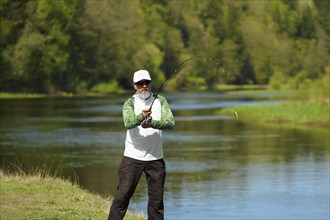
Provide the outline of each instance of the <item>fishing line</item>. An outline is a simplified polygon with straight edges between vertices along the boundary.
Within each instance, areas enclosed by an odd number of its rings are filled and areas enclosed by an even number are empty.
[[[220,64],[220,62],[213,59],[211,57],[205,56],[199,55],[201,56],[194,56],[187,59],[178,64],[175,68],[174,71],[172,71],[168,77],[164,82],[158,89],[154,95],[153,94],[154,98],[150,106],[149,111],[151,111],[152,107],[154,103],[154,102],[158,96],[159,92],[161,91],[163,87],[165,87],[168,80],[174,76],[177,71],[178,73],[179,68],[181,67],[188,62],[194,59],[206,59],[208,61],[213,63],[214,65],[219,66]],[[151,118],[150,119],[151,121]]]
[[[201,55],[197,56],[194,56],[187,59],[178,64],[161,86],[158,88],[156,92],[153,96],[154,98],[149,108],[149,111],[151,111],[153,105],[158,96],[159,92],[163,89],[162,88],[166,86],[167,81],[173,77],[183,65],[190,61],[194,59],[205,59],[205,60],[213,63],[214,65],[219,66],[220,64],[220,62],[218,61],[216,61],[210,57]],[[145,121],[151,121],[153,117],[149,116],[146,118],[145,117]]]
[[[214,65],[219,66],[220,64],[220,62],[213,59],[213,58],[206,56],[201,55],[197,56],[194,56],[187,59],[178,64],[161,86],[158,88],[156,92],[153,96],[154,98],[149,108],[149,111],[151,111],[153,105],[158,96],[159,92],[163,89],[162,88],[166,86],[167,81],[175,75],[175,73],[177,73],[180,68],[181,67],[188,62],[194,59],[205,59],[205,60],[213,63]],[[238,114],[238,113],[235,109],[233,113],[237,121],[239,119]],[[153,119],[151,118],[153,117],[149,116],[144,120],[150,121]]]

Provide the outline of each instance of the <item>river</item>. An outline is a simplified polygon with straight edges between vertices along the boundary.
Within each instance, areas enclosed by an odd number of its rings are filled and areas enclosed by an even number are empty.
[[[235,119],[234,115],[220,115],[216,112],[223,107],[257,104],[274,104],[282,101],[283,97],[273,94],[257,94],[234,95],[214,93],[179,93],[175,94],[163,94],[168,100],[175,116],[176,122],[175,129],[163,132],[163,141],[164,153],[167,169],[167,178],[165,186],[165,220],[235,219],[318,219],[329,219],[329,131],[325,129],[311,128],[296,128],[289,125],[283,127],[263,126]],[[111,96],[104,98],[49,98],[1,100],[1,167],[9,168],[13,163],[25,170],[32,170],[37,167],[46,167],[51,171],[80,184],[83,188],[103,196],[113,195],[116,189],[117,179],[117,169],[124,150],[125,131],[121,114],[122,105],[128,96]],[[130,209],[146,214],[147,198],[146,182],[143,176],[130,204]]]

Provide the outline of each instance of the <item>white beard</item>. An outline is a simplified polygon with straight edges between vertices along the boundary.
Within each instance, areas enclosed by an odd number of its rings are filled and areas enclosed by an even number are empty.
[[[137,93],[138,97],[145,100],[149,98],[151,95],[151,94],[148,90],[147,92],[139,93]]]

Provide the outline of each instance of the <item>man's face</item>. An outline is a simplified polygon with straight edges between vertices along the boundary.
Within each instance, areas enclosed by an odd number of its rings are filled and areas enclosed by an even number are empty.
[[[134,87],[137,92],[141,94],[149,94],[149,93],[151,89],[151,81],[149,80],[141,80],[141,81],[134,83],[133,84]]]

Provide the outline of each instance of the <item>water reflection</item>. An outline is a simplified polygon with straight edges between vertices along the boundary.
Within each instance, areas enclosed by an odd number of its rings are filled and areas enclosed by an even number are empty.
[[[259,104],[280,102],[282,98],[271,94],[245,96],[210,93],[199,94],[166,94],[177,121],[175,130],[164,131],[164,152],[167,164],[166,201],[166,219],[329,219],[329,139],[327,130],[261,127],[235,120],[233,116],[215,114],[219,107],[243,104]],[[1,167],[7,166],[17,160],[26,169],[47,164],[55,169],[62,166],[62,175],[74,181],[78,181],[81,186],[89,190],[105,196],[115,193],[117,178],[117,167],[122,156],[125,133],[121,116],[121,108],[126,97],[103,98],[12,100],[3,100],[0,108],[1,118]],[[145,211],[147,202],[145,180],[139,184],[130,207]]]

